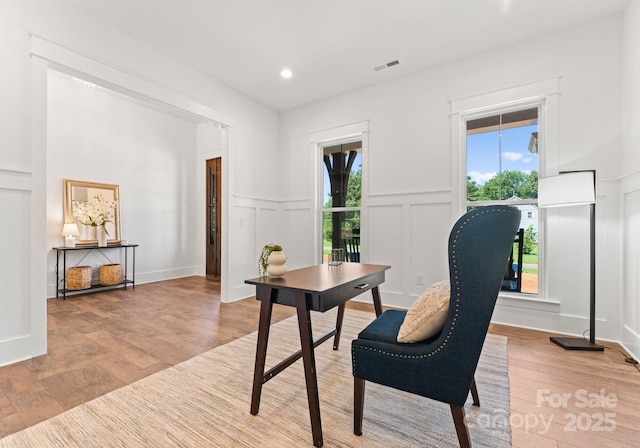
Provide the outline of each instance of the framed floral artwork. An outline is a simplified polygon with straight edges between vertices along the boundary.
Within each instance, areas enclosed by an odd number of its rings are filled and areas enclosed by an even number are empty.
[[[98,229],[105,231],[108,244],[118,244],[120,240],[120,219],[119,186],[114,184],[110,184],[64,179],[64,223],[76,223],[80,234],[76,241],[76,245],[98,245],[97,237]]]

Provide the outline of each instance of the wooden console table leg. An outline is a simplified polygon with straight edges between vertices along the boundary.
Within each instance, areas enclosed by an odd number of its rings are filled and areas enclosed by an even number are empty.
[[[310,296],[302,292],[296,292],[294,297],[297,313],[301,343],[307,393],[314,447],[322,447],[323,443],[318,392],[316,371],[310,313]]]
[[[375,311],[377,317],[381,315],[382,313],[382,307],[380,295],[378,286],[375,286],[375,287],[371,289]]]
[[[264,373],[271,318],[273,305],[277,291],[270,288],[258,288],[256,296],[261,302],[258,332],[253,384],[251,406],[250,414],[257,415],[259,410],[262,386],[264,382]]]

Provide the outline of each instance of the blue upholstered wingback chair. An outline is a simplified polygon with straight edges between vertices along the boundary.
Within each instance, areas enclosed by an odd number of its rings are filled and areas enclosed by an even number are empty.
[[[413,343],[397,343],[397,334],[407,311],[387,310],[362,331],[352,343],[354,386],[354,433],[361,436],[362,430],[365,381],[370,381],[449,404],[461,447],[470,447],[470,439],[464,416],[464,405],[471,390],[474,405],[479,405],[474,375],[503,278],[505,263],[508,258],[520,220],[520,210],[509,206],[479,207],[458,219],[450,234],[448,249],[451,292],[447,319],[440,333],[426,341]]]

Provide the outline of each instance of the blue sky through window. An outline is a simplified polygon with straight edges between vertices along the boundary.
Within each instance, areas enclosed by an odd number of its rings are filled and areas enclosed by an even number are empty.
[[[488,180],[495,176],[500,171],[515,170],[527,173],[538,170],[538,154],[532,153],[528,150],[531,134],[538,131],[537,124],[502,130],[502,148],[500,148],[500,132],[496,131],[467,135],[467,175],[479,185],[483,185]]]

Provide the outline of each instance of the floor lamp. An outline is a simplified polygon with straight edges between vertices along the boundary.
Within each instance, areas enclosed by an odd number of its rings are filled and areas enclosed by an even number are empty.
[[[542,208],[586,205],[590,205],[590,313],[589,340],[578,337],[551,337],[550,340],[565,349],[572,350],[604,351],[604,347],[595,343],[595,170],[585,170],[581,171],[565,171],[556,176],[539,179],[538,188],[538,207]]]

